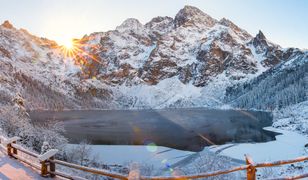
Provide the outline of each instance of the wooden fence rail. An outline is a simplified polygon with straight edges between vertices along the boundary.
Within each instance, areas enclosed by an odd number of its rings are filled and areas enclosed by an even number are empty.
[[[56,164],[64,166],[93,174],[100,175],[112,178],[126,180],[138,179],[143,180],[169,180],[192,179],[205,178],[210,177],[232,173],[233,172],[246,170],[247,176],[247,180],[256,180],[256,174],[257,168],[271,167],[289,164],[306,161],[308,161],[308,156],[300,157],[295,159],[261,163],[254,163],[251,157],[245,154],[246,165],[239,166],[229,169],[225,170],[221,170],[207,173],[202,173],[190,175],[178,176],[141,176],[138,170],[134,170],[130,171],[128,175],[107,171],[105,170],[87,167],[58,160],[54,158],[58,150],[53,149],[41,155],[32,152],[15,143],[20,139],[17,137],[7,139],[0,136],[0,149],[1,149],[7,152],[7,155],[40,170],[41,176],[54,178],[53,177],[57,176],[69,179],[83,180],[83,178],[70,175],[56,170]],[[277,178],[271,180],[300,179],[308,177],[308,173],[300,175],[291,177]],[[19,155],[21,152],[31,157],[36,159],[40,164],[36,164],[30,160]]]

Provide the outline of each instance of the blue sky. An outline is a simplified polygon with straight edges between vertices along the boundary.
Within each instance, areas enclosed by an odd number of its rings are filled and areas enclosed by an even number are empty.
[[[86,34],[93,32],[104,31],[110,30],[121,24],[124,20],[131,17],[139,19],[144,24],[156,16],[169,16],[174,17],[177,12],[186,5],[192,5],[197,7],[216,19],[220,19],[226,17],[242,28],[254,35],[261,29],[268,39],[285,47],[291,47],[308,48],[308,0],[154,0],[55,0],[0,0],[0,21],[9,20],[18,28],[24,28],[33,34],[55,40],[61,43],[72,38],[79,38]]]

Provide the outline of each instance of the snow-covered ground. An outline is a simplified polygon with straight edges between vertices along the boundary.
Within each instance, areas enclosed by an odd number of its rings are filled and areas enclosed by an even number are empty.
[[[46,178],[42,178],[39,174],[39,172],[33,170],[32,168],[25,165],[15,160],[10,158],[0,150],[0,179],[3,180],[34,180],[32,179],[39,180],[44,179]]]
[[[300,103],[293,105],[287,107],[275,112],[274,115],[274,120],[273,127],[275,127],[281,129],[295,131],[304,135],[308,136],[308,101],[305,101]]]
[[[308,144],[308,100],[303,102],[289,106],[278,111],[274,111],[274,118],[272,127],[267,127],[266,130],[277,132],[282,134],[276,136],[277,141],[272,141],[264,143],[249,143],[239,144],[223,151],[221,154],[229,156],[235,158],[239,159],[243,159],[244,154],[250,154],[256,162],[260,161],[290,159],[298,157],[303,155],[307,155],[307,147],[306,150],[304,146]]]
[[[185,151],[178,150],[160,146],[152,145],[145,145],[144,146],[140,145],[88,145],[91,149],[91,155],[98,157],[101,162],[105,164],[114,165],[116,164],[121,165],[132,163],[146,164],[152,166],[156,169],[166,168],[165,167],[176,163],[191,155],[195,154],[195,152]],[[73,148],[78,145],[70,144],[69,143],[68,148]]]
[[[290,131],[278,129],[271,127],[267,127],[266,130],[277,132],[282,134],[276,136],[276,140],[263,143],[245,143],[237,144],[229,148],[224,149],[219,153],[222,155],[228,156],[236,159],[245,160],[244,155],[246,154],[250,155],[255,162],[261,162],[274,161],[292,159],[308,154],[305,150],[305,146],[308,142],[308,138],[298,133]],[[211,151],[217,151],[223,147],[218,146],[216,148],[212,148]]]
[[[278,111],[274,112],[274,120],[272,127],[268,127],[264,129],[281,133],[282,134],[276,136],[277,141],[273,141],[264,143],[249,143],[237,144],[233,146],[226,145],[214,147],[210,150],[214,151],[219,152],[219,154],[234,158],[244,160],[244,154],[248,154],[252,157],[255,162],[259,162],[274,161],[292,159],[302,156],[308,156],[308,146],[307,148],[308,140],[308,101],[303,102],[289,106]],[[270,168],[265,168],[261,169],[258,173],[260,178],[280,177],[303,174],[308,172],[308,162],[301,162],[290,165],[286,165],[278,167]]]

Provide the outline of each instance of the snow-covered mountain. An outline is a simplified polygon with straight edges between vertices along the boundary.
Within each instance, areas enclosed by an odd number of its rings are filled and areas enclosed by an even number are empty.
[[[299,61],[303,62],[307,61],[308,52],[294,48],[285,49],[267,40],[261,31],[254,37],[227,19],[216,20],[195,7],[185,6],[174,18],[168,17],[155,17],[149,22],[143,25],[136,19],[127,19],[113,31],[94,33],[75,40],[77,50],[73,57],[67,57],[55,42],[42,38],[35,37],[24,30],[17,30],[8,21],[0,26],[0,99],[2,103],[8,102],[11,96],[19,92],[27,101],[27,108],[156,108],[179,107],[221,107],[225,101],[226,88],[240,84],[246,83],[262,74],[271,70],[284,63],[293,64]]]
[[[33,36],[23,29],[18,30],[11,25],[7,20],[0,27],[0,104],[9,104],[14,96],[19,92],[26,99],[27,108],[57,109],[68,108],[88,107],[95,106],[95,100],[91,93],[96,92],[105,94],[101,96],[101,100],[109,98],[108,92],[103,89],[93,87],[90,80],[81,79],[79,75],[81,71],[79,66],[75,65],[74,61],[70,58],[66,58],[57,44],[53,41]],[[98,104],[104,107],[103,101]]]

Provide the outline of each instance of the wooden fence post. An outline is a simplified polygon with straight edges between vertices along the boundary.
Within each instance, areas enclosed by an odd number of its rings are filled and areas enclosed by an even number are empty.
[[[13,157],[13,154],[17,155],[17,149],[13,147],[12,148],[12,144],[16,144],[17,140],[21,139],[18,137],[13,137],[8,139],[4,142],[6,144],[7,148],[7,152],[8,156]],[[13,153],[12,151],[13,149]]]
[[[50,175],[50,177],[54,178],[56,175],[54,174],[56,169],[56,166],[54,162],[53,161],[55,159],[53,155],[50,159],[51,160],[53,160],[51,161],[49,161]]]
[[[13,149],[13,153],[14,155],[17,155],[17,149],[13,147],[12,148]],[[13,141],[12,144],[16,144],[16,141]],[[12,145],[11,145],[12,146]]]
[[[12,157],[12,155],[11,151],[12,147],[10,143],[8,144],[7,145],[7,152],[8,156]]]
[[[256,169],[253,164],[254,164],[252,159],[249,155],[245,155],[246,163],[246,164],[250,166],[247,168],[247,180],[256,180]]]
[[[47,176],[48,174],[48,164],[49,166],[49,172],[55,172],[55,163],[54,163],[49,160],[53,160],[55,155],[58,151],[57,149],[52,149],[43,154],[38,157],[38,158],[42,165],[41,168],[41,175],[43,176]],[[52,173],[50,173],[51,178],[56,176]]]
[[[41,176],[46,177],[48,175],[47,162],[45,161],[41,161]]]

